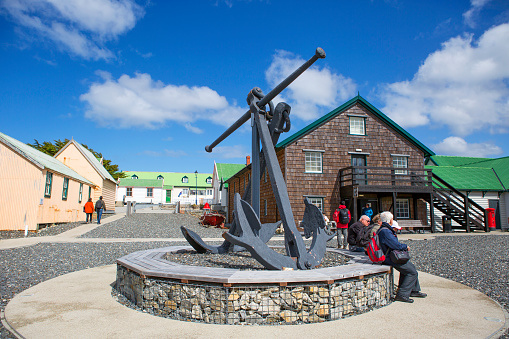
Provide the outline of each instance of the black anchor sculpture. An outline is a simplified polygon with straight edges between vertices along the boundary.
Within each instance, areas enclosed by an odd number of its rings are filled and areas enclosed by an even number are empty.
[[[287,189],[276,155],[275,147],[281,133],[290,131],[290,106],[285,103],[279,103],[275,109],[271,101],[283,90],[317,60],[325,57],[325,52],[321,48],[317,48],[315,55],[301,66],[266,95],[257,87],[250,91],[247,99],[250,109],[218,138],[210,145],[205,147],[207,152],[211,152],[213,148],[247,121],[252,119],[252,174],[251,179],[242,199],[238,193],[234,196],[234,220],[228,232],[223,234],[224,242],[219,247],[206,244],[199,235],[183,226],[181,228],[184,236],[197,252],[225,253],[229,251],[246,250],[266,268],[274,270],[293,269],[310,269],[319,265],[326,251],[326,243],[334,236],[327,233],[323,217],[318,208],[305,199],[305,212],[302,222],[305,238],[314,237],[308,251],[303,239],[296,227]],[[276,223],[262,224],[259,219],[260,201],[260,178],[267,167],[274,195],[282,220]],[[284,230],[286,255],[279,254],[266,245],[282,222]],[[260,141],[263,147],[260,153]],[[268,104],[269,110],[264,109]]]

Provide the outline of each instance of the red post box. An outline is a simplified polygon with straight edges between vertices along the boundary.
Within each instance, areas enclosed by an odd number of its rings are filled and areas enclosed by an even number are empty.
[[[495,215],[495,209],[493,208],[488,208],[484,209],[486,210],[488,216],[488,220],[487,220],[489,229],[490,228],[496,228]]]

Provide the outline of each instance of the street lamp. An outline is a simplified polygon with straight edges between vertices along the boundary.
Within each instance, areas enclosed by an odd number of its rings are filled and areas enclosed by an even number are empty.
[[[198,196],[197,187],[197,178],[198,172],[197,170],[193,173],[195,173],[196,184],[195,191],[195,195],[196,199],[195,204],[198,205],[197,202],[197,194]]]

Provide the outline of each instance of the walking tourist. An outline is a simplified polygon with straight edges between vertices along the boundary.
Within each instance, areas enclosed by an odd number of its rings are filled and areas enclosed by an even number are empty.
[[[347,245],[348,229],[348,225],[351,220],[351,216],[350,211],[346,208],[345,201],[341,201],[341,203],[335,211],[333,215],[333,219],[337,225],[338,247],[346,249],[348,244]],[[343,238],[341,241],[339,237]]]
[[[102,215],[103,212],[106,211],[106,206],[102,196],[100,196],[98,201],[97,201],[95,205],[95,209],[97,214],[97,224],[100,224],[100,222]]]
[[[395,299],[397,301],[412,303],[415,301],[410,297],[416,297],[423,298],[427,296],[427,294],[420,292],[420,287],[417,270],[410,260],[403,264],[397,264],[392,261],[390,257],[390,252],[394,250],[409,250],[409,247],[405,244],[399,242],[395,230],[402,228],[393,220],[393,216],[391,212],[386,211],[380,214],[382,224],[379,230],[378,234],[382,251],[385,253],[386,259],[383,264],[392,266],[393,267],[400,272],[398,288]]]
[[[89,198],[87,202],[85,203],[84,207],[84,211],[86,214],[86,223],[92,223],[92,217],[94,210],[94,205],[92,201],[92,198]]]

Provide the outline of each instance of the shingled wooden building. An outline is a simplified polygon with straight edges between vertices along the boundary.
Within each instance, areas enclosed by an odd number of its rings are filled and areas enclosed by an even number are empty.
[[[421,225],[430,225],[428,220],[433,220],[433,209],[429,209],[426,204],[433,201],[431,170],[424,167],[424,159],[435,154],[433,152],[363,98],[357,96],[284,140],[276,145],[276,151],[281,169],[287,185],[291,204],[297,226],[303,215],[305,206],[302,199],[307,198],[321,209],[324,214],[330,218],[342,199],[345,201],[352,214],[352,221],[359,219],[362,208],[368,203],[376,213],[386,210],[391,210],[398,220],[420,220]],[[268,176],[265,172],[261,181],[260,208],[260,218],[263,223],[274,222],[280,219]],[[250,177],[251,168],[249,165],[234,175],[227,181],[229,185],[229,222],[232,222],[233,198],[235,193],[243,194]]]

